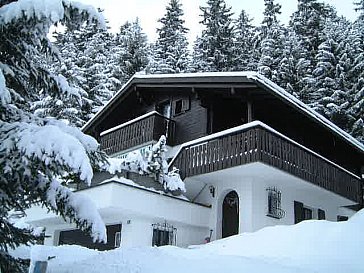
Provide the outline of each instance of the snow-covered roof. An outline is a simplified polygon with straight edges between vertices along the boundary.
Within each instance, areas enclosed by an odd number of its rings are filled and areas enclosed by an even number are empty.
[[[243,72],[211,72],[191,73],[169,74],[154,74],[150,75],[140,74],[135,74],[116,94],[98,113],[83,126],[82,130],[84,131],[91,127],[98,118],[103,114],[116,102],[123,96],[126,95],[134,84],[143,83],[154,82],[158,81],[162,84],[167,82],[170,83],[181,83],[181,80],[187,84],[191,82],[191,86],[199,81],[206,82],[213,84],[217,82],[222,83],[224,79],[233,79],[235,83],[254,83],[263,88],[272,92],[288,103],[308,116],[312,118],[363,152],[364,152],[364,145],[349,134],[340,128],[323,116],[315,111],[311,108],[265,77],[256,72],[248,71]]]

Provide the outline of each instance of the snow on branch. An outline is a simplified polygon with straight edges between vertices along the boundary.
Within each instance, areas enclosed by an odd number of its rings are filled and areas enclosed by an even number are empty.
[[[109,158],[108,161],[107,171],[113,174],[124,170],[133,172],[138,173],[142,175],[146,175],[153,176],[156,181],[163,185],[164,189],[167,191],[180,191],[184,192],[186,191],[184,183],[181,178],[178,172],[179,170],[175,168],[171,171],[168,171],[168,166],[165,153],[167,151],[166,144],[166,138],[163,134],[157,143],[153,145],[152,149],[143,156],[139,151],[130,152],[127,157],[122,159],[118,158]]]
[[[25,162],[29,159],[37,159],[46,166],[51,166],[54,164],[60,166],[64,166],[66,170],[79,174],[81,180],[85,181],[89,184],[93,175],[93,171],[89,155],[98,150],[98,144],[92,137],[84,135],[76,128],[69,127],[61,122],[52,121],[48,124],[41,126],[34,123],[20,122],[8,123],[0,122],[1,132],[7,132],[9,137],[4,136],[2,143],[0,145],[0,150],[5,151],[10,154],[14,149],[19,151],[24,155],[23,162]]]
[[[66,10],[70,8],[78,10],[79,14],[85,13],[91,18],[97,20],[101,26],[105,26],[105,22],[103,16],[99,13],[98,13],[94,7],[77,2],[73,2],[68,0],[19,0],[1,7],[0,12],[0,24],[7,24],[13,21],[16,21],[25,18],[29,20],[35,18],[39,20],[45,19],[46,17],[50,25],[54,24],[69,16],[69,12],[70,11]]]
[[[5,79],[5,78],[0,68],[0,101],[1,105],[5,105],[11,102],[11,96],[9,91],[6,86]]]
[[[53,179],[49,186],[46,190],[47,201],[53,210],[58,211],[62,211],[61,215],[65,218],[73,219],[79,227],[89,232],[95,243],[97,241],[106,243],[107,239],[105,226],[95,204],[88,197],[81,194],[72,192],[69,188],[62,186],[60,182],[56,179]],[[63,208],[59,206],[65,206]]]

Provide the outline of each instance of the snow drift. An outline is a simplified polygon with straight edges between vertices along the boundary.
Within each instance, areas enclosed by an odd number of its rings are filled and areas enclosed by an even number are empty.
[[[289,272],[317,272],[321,273],[346,272],[364,272],[364,253],[362,249],[364,242],[364,235],[361,228],[364,224],[364,208],[346,222],[333,222],[312,220],[291,226],[278,226],[268,227],[254,233],[244,233],[204,245],[195,246],[185,249],[169,246],[161,247],[121,248],[110,251],[100,252],[76,246],[62,246],[58,247],[42,246],[33,246],[31,252],[32,267],[36,260],[46,260],[50,257],[56,256],[48,261],[48,272],[139,272],[151,273],[156,272],[160,273],[167,272],[207,272],[211,273],[218,272],[247,272],[251,273],[260,272],[280,273]]]

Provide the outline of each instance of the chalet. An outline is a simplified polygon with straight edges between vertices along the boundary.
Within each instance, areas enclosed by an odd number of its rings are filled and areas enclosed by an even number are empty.
[[[112,157],[124,157],[133,150],[145,151],[164,134],[167,138],[169,166],[178,168],[187,190],[181,197],[159,191],[158,187],[135,174],[127,174],[125,178],[103,174],[97,175],[92,187],[80,190],[95,201],[107,226],[109,241],[106,246],[96,246],[102,249],[109,249],[119,245],[132,246],[175,244],[181,246],[203,243],[207,240],[213,240],[244,232],[252,232],[267,226],[293,224],[310,219],[325,219],[331,221],[343,221],[363,206],[363,187],[364,145],[266,78],[254,72],[238,72],[234,73],[206,73],[133,76],[105,107],[100,111],[83,127],[83,131],[97,138],[103,150]],[[60,218],[45,214],[33,213],[30,222],[46,226],[49,244],[77,243],[93,247],[89,239],[80,232],[63,223]]]

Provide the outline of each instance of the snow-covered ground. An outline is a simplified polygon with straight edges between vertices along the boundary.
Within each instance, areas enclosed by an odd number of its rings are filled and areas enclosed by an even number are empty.
[[[130,272],[147,273],[210,272],[247,272],[251,273],[260,272],[280,273],[291,272],[309,272],[328,273],[341,272],[360,273],[364,272],[364,235],[363,231],[364,223],[364,208],[346,222],[333,223],[335,222],[311,220],[292,226],[282,226],[268,227],[254,233],[245,233],[203,245],[195,246],[186,249],[169,246],[161,247],[122,248],[110,251],[100,252],[76,246],[62,246],[58,247],[42,246],[33,246],[31,250],[32,264],[36,260],[45,260],[49,257],[55,256],[48,261],[48,273],[59,272]]]

